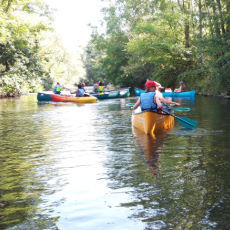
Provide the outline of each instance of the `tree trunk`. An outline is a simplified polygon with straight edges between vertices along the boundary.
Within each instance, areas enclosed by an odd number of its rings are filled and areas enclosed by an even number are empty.
[[[230,12],[229,14],[230,10],[230,1],[228,0],[226,2],[226,12],[228,12],[227,16],[226,17],[226,32],[230,33]]]
[[[214,31],[213,27],[212,18],[209,8],[209,6],[208,6],[206,1],[203,3],[205,3],[205,7],[208,14],[207,14],[209,25],[211,36],[212,37],[214,37]]]
[[[215,15],[217,15],[216,12],[216,6],[214,0],[212,5],[213,13],[214,17],[213,15],[214,22],[215,30],[217,37],[220,37],[221,32],[220,34],[220,29],[218,23],[219,25],[218,21],[218,17]]]
[[[203,39],[203,24],[202,20],[203,22],[202,7],[202,0],[199,0],[198,6],[199,10],[199,27],[200,39],[201,43]],[[201,63],[204,63],[204,55],[205,54],[201,53]]]
[[[220,18],[221,24],[221,28],[222,34],[225,34],[225,30],[223,17],[222,8],[220,0],[216,0],[218,7]]]
[[[185,25],[185,47],[188,48],[190,47],[190,26],[188,20],[186,20]]]
[[[8,0],[7,6],[6,9],[6,13],[8,13],[8,12],[13,0]]]

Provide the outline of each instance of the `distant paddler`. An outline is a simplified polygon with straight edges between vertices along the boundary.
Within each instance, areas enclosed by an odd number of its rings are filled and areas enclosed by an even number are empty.
[[[100,82],[98,88],[97,87],[98,93],[99,95],[103,95],[104,93],[104,86],[102,82]]]
[[[75,94],[76,97],[80,97],[84,96],[85,92],[85,90],[86,89],[82,88],[82,84],[78,84],[78,89],[70,92],[72,93],[70,94]]]
[[[61,90],[65,88],[62,86],[61,86],[60,82],[57,82],[53,90],[54,94],[61,94]]]

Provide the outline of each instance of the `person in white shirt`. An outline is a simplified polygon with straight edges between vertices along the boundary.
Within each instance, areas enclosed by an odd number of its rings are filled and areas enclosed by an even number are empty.
[[[161,89],[165,87],[160,86],[162,85],[161,84],[155,81],[156,85],[156,89],[155,94],[156,92],[156,97],[158,97],[162,103],[174,105],[180,106],[180,103],[175,102],[168,100],[164,98],[161,92]]]

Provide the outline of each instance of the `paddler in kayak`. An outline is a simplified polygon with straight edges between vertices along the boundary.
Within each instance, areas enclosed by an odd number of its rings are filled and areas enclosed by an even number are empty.
[[[179,88],[177,88],[173,91],[176,92],[183,92],[187,91],[186,87],[183,81],[180,81],[179,86]]]
[[[145,84],[146,89],[145,93],[142,93],[138,99],[136,103],[133,107],[134,110],[141,106],[141,110],[143,111],[148,110],[157,112],[158,110],[162,108],[162,103],[161,103],[159,98],[156,96],[156,92],[155,94],[157,84],[153,81],[149,80],[147,80]]]
[[[62,86],[61,86],[60,82],[57,82],[55,86],[53,91],[55,95],[56,94],[61,94],[61,90],[65,88]]]
[[[86,91],[82,88],[82,84],[78,84],[78,89],[74,91],[71,91],[71,94],[75,94],[76,97],[80,97],[84,96],[85,92]]]
[[[97,87],[98,93],[99,95],[103,95],[104,93],[104,86],[103,82],[100,82],[98,88]]]

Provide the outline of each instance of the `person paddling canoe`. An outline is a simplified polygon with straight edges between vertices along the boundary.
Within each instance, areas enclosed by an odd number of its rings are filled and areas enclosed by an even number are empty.
[[[166,104],[180,106],[180,103],[174,102],[170,100],[168,100],[165,98],[163,96],[161,92],[161,89],[165,87],[160,86],[162,85],[161,84],[155,81],[156,85],[156,96],[159,97],[159,98],[161,102]]]
[[[162,112],[162,108],[165,112],[165,110],[169,111],[170,109],[164,104],[163,103],[169,104],[180,105],[179,103],[167,100],[168,99],[165,99],[160,91],[162,87],[158,82],[147,80],[146,85],[145,83],[146,90],[144,94],[143,92],[143,97],[141,93],[141,95],[136,103],[133,108],[134,109],[141,105],[141,109],[142,111],[147,110],[149,110],[157,112]]]
[[[157,110],[162,108],[162,103],[161,103],[159,98],[157,97],[155,92],[157,84],[154,81],[148,80],[147,81],[145,84],[146,89],[145,93],[142,93],[138,99],[136,103],[133,107],[134,110],[141,106],[141,110],[143,111],[147,110],[156,111],[157,113]]]

